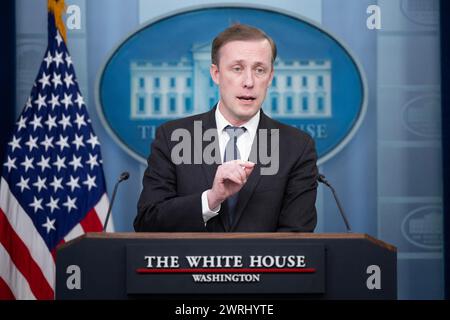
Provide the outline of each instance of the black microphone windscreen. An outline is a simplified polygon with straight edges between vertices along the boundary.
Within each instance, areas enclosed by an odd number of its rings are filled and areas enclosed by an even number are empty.
[[[119,180],[122,181],[126,180],[128,179],[130,175],[129,172],[123,172],[120,176]]]

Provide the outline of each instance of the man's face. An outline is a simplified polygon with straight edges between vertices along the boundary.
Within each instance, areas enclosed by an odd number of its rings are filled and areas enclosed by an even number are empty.
[[[215,83],[219,86],[220,94],[220,111],[229,122],[236,126],[240,125],[246,122],[258,112],[265,98],[267,90],[270,85],[273,75],[271,46],[267,39],[262,40],[248,41],[233,41],[229,42],[222,47],[219,52],[219,65],[212,65],[210,70],[211,76]]]

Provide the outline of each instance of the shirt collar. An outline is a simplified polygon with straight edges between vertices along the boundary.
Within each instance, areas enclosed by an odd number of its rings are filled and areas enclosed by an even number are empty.
[[[241,127],[245,127],[251,138],[253,139],[256,134],[256,133],[260,118],[260,110],[258,110],[258,112],[248,121],[242,125],[241,126]],[[225,128],[225,127],[229,125],[232,126],[225,118],[219,109],[220,101],[219,101],[216,108],[215,117],[218,133],[221,134]]]

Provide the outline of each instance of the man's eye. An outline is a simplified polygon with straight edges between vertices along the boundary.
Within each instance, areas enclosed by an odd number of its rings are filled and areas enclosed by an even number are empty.
[[[236,66],[231,69],[236,72],[241,72],[242,70],[243,69],[239,66]]]
[[[263,68],[256,68],[256,73],[259,75],[261,75],[265,73],[265,69]]]

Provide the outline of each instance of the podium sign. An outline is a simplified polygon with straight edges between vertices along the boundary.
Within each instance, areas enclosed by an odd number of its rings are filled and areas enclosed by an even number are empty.
[[[287,298],[342,299],[397,299],[397,252],[395,247],[364,234],[313,234],[291,233],[88,233],[61,246],[57,251],[56,264],[56,299],[109,299],[164,298],[235,299],[239,297],[273,299]]]
[[[181,243],[170,241],[127,246],[127,294],[224,294],[298,293],[323,293],[325,289],[325,249],[323,245],[303,245],[288,240],[282,241],[271,239],[244,239],[225,242],[215,239],[205,242],[201,242],[194,240],[186,240]]]

